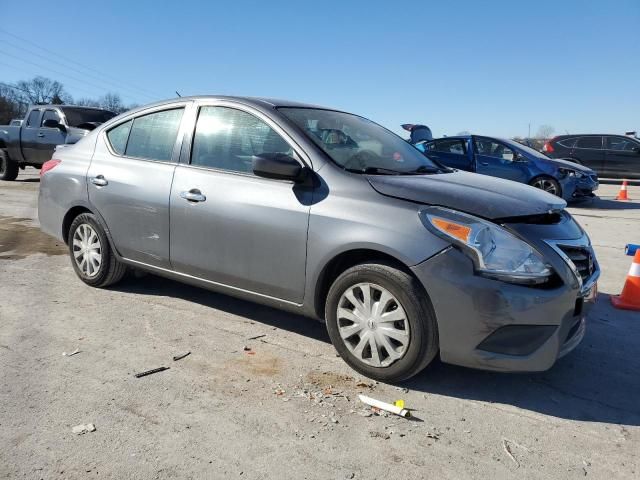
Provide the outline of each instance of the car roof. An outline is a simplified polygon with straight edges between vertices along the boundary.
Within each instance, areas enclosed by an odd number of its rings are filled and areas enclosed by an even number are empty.
[[[98,107],[67,104],[46,104],[44,105],[31,105],[30,108],[32,110],[37,109],[60,108],[73,108],[90,109],[110,112],[115,113],[110,110]]]
[[[253,106],[264,107],[284,107],[307,108],[323,109],[340,111],[341,110],[323,106],[301,102],[288,100],[263,97],[237,96],[216,95],[201,95],[197,96],[190,96],[180,97],[159,101],[154,103],[141,106],[147,108],[184,101],[213,100],[224,100],[233,101]]]

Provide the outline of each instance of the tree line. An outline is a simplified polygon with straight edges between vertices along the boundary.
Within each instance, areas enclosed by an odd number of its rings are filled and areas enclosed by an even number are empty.
[[[119,113],[139,106],[135,104],[125,105],[119,94],[115,92],[108,92],[97,98],[91,98],[83,97],[74,99],[70,93],[65,89],[63,83],[41,76],[37,76],[29,80],[22,80],[12,84],[0,81],[0,125],[8,124],[13,119],[22,118],[30,105],[61,104],[71,104],[80,106],[97,107]]]

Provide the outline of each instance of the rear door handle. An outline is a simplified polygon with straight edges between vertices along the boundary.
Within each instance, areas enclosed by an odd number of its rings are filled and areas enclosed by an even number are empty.
[[[202,194],[200,190],[196,189],[192,189],[189,191],[184,191],[180,193],[180,197],[190,202],[202,202],[206,201],[206,196]]]
[[[38,137],[43,138],[41,137],[45,137],[45,134],[43,133],[38,133],[37,136]]]
[[[96,185],[97,186],[104,186],[108,185],[108,181],[105,179],[103,175],[98,175],[90,180],[92,184]]]

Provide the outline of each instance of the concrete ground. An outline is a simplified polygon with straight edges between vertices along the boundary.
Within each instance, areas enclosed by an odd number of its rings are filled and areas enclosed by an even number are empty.
[[[631,259],[621,252],[625,242],[640,243],[640,186],[630,187],[631,203],[614,202],[617,185],[602,185],[599,199],[569,209],[591,235],[602,269],[599,301],[589,316],[587,336],[578,349],[542,374],[495,374],[435,363],[420,375],[400,386],[377,384],[355,374],[337,356],[321,323],[152,276],[127,280],[109,290],[91,289],[75,277],[65,247],[39,232],[36,209],[38,176],[30,169],[15,182],[0,185],[0,478],[158,478],[338,479],[471,478],[640,478],[640,313],[617,311],[610,306],[609,295],[620,293]],[[401,398],[414,410],[414,420],[369,415],[356,398],[360,392],[388,402]],[[138,380],[132,374],[162,365],[171,369]],[[80,436],[71,432],[74,425],[93,423],[97,430]],[[174,363],[172,356],[188,350],[192,355]],[[79,348],[78,355],[62,356]]]

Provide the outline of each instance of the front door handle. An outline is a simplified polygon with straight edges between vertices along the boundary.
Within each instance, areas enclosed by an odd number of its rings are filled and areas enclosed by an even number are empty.
[[[38,137],[43,138],[41,137],[45,137],[45,134],[43,133],[38,133],[37,136]]]
[[[489,164],[488,162],[481,162],[481,165],[486,166],[490,165]]]
[[[104,186],[108,185],[108,181],[105,179],[103,175],[98,175],[90,180],[92,184],[96,185],[97,186]]]
[[[184,191],[180,193],[180,197],[190,202],[202,202],[206,201],[206,196],[202,194],[200,190],[196,189],[192,189],[189,191]]]

